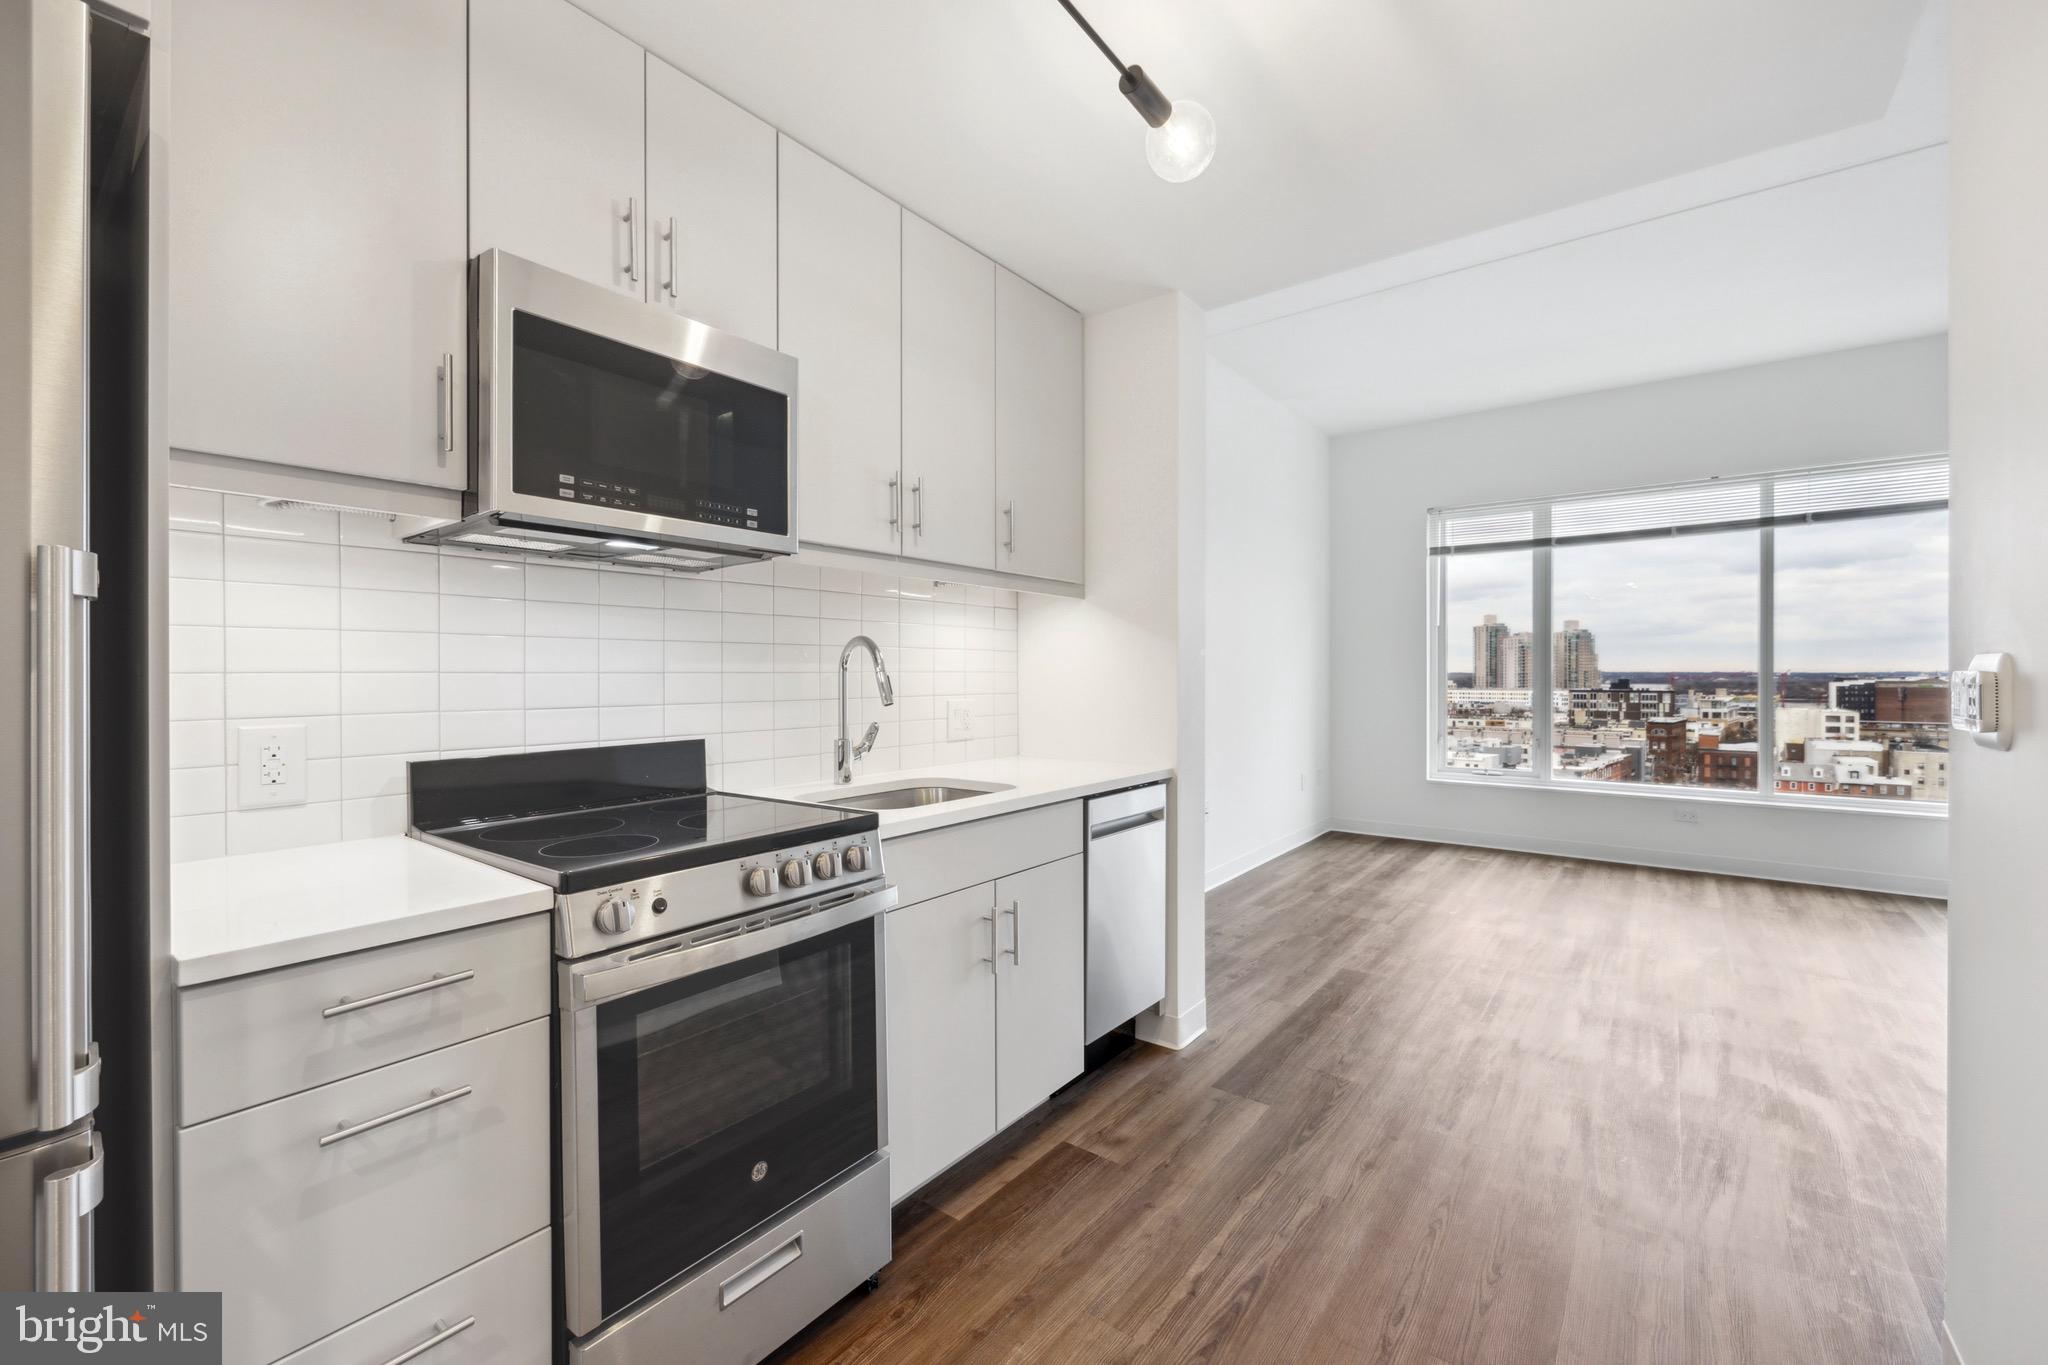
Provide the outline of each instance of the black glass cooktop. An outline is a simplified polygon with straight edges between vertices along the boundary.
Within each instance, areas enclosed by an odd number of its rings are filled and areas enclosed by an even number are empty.
[[[412,828],[566,893],[875,830],[879,822],[875,813],[703,790],[701,740],[411,764]]]
[[[581,810],[422,830],[438,839],[472,849],[501,865],[518,864],[522,873],[568,892],[768,852],[794,844],[854,835],[875,827],[873,814],[713,791],[593,810]]]

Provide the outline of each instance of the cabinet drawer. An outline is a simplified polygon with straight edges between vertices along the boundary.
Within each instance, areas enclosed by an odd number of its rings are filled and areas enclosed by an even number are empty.
[[[179,994],[180,1123],[188,1126],[546,1015],[549,1010],[550,916],[535,915],[188,989]]]
[[[420,1365],[549,1365],[552,1356],[551,1249],[549,1233],[541,1231],[291,1355],[278,1365],[381,1365],[440,1337],[438,1342],[418,1358]]]
[[[909,905],[1081,852],[1083,844],[1083,814],[1081,801],[1066,802],[885,841],[883,853],[889,880],[899,888],[899,905]]]
[[[181,1288],[224,1292],[226,1359],[239,1365],[263,1365],[373,1312],[550,1224],[548,1021],[537,1020],[180,1131],[177,1148],[178,1244]]]

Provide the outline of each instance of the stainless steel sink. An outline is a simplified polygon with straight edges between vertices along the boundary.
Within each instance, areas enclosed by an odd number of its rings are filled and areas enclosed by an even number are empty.
[[[915,785],[849,795],[832,794],[824,799],[835,805],[877,811],[905,809],[939,804],[1011,789],[1007,784],[979,784],[971,786],[951,785]]]

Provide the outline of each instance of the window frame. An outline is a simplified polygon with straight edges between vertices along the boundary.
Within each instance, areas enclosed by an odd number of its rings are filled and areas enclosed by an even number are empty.
[[[1780,483],[1829,477],[1835,471],[1846,473],[1949,462],[1945,452],[1900,459],[1787,470],[1740,476],[1759,485],[1759,518],[1746,528],[1758,535],[1758,696],[1756,785],[1753,790],[1559,779],[1554,774],[1554,634],[1552,510],[1558,504],[1708,487],[1719,479],[1555,496],[1499,505],[1530,513],[1531,543],[1507,546],[1501,552],[1525,551],[1531,555],[1531,632],[1538,645],[1532,649],[1530,762],[1524,769],[1492,771],[1451,767],[1447,761],[1449,632],[1447,564],[1456,556],[1436,552],[1438,529],[1446,518],[1490,510],[1485,508],[1429,509],[1425,524],[1427,781],[1451,785],[1566,792],[1595,796],[1717,803],[1919,819],[1947,819],[1950,801],[1888,800],[1813,792],[1797,795],[1777,792],[1775,614],[1777,525],[1828,519],[1870,518],[1931,509],[1915,504],[1817,516],[1810,513],[1782,523],[1774,519],[1775,494]]]

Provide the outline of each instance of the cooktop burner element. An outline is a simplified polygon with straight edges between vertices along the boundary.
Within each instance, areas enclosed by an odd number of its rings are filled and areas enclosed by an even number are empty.
[[[568,816],[513,822],[487,830],[478,837],[489,843],[540,843],[603,834],[622,828],[626,822],[622,818],[610,816]]]
[[[554,862],[567,861],[627,853],[646,848],[659,842],[658,836],[646,834],[612,834],[568,839],[546,844],[531,855],[538,859]]]

